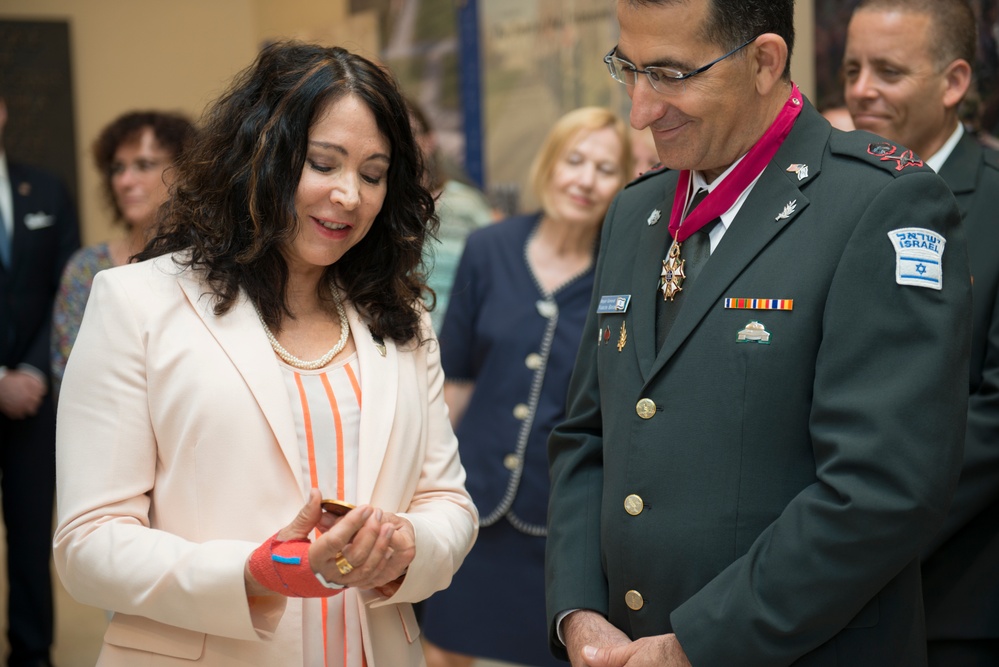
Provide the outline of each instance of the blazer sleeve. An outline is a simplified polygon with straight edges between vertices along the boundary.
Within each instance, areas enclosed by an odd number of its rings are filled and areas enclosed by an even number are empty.
[[[955,204],[943,181],[931,173],[913,173],[894,180],[872,200],[843,251],[825,303],[822,339],[817,358],[809,428],[817,480],[803,489],[746,552],[671,614],[672,627],[693,664],[786,665],[834,636],[904,568],[912,563],[945,516],[959,473],[966,421],[971,302],[966,242]],[[896,285],[896,255],[887,235],[892,230],[915,226],[929,228],[946,237],[942,290]]]
[[[58,524],[54,539],[54,562],[60,577],[72,597],[87,604],[147,618],[177,627],[244,640],[258,640],[274,627],[284,608],[285,598],[274,596],[257,599],[252,616],[243,581],[244,563],[257,544],[238,540],[213,540],[197,543],[150,526],[150,498],[159,462],[156,433],[150,415],[146,376],[149,365],[139,315],[148,304],[135,304],[118,268],[97,274],[83,322],[64,376],[57,423],[57,470]]]
[[[450,381],[475,381],[477,373],[474,360],[476,323],[479,306],[482,302],[482,295],[480,290],[479,273],[488,258],[478,251],[477,236],[473,233],[469,238],[461,257],[456,273],[441,331],[442,361],[446,377]]]

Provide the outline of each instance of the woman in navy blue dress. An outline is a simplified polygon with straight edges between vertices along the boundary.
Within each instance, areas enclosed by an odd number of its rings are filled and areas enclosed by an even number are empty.
[[[538,214],[514,217],[470,234],[460,262],[440,337],[442,361],[446,376],[445,393],[467,475],[466,485],[480,512],[480,537],[449,588],[423,603],[423,623],[429,667],[469,667],[474,656],[528,665],[559,665],[549,653],[544,606],[544,556],[548,494],[547,439],[552,428],[563,419],[566,393],[591,298],[597,242],[604,214],[632,171],[626,124],[605,108],[587,107],[567,113],[552,128],[533,164],[530,181],[543,208]],[[596,332],[587,332],[586,342],[596,342]]]

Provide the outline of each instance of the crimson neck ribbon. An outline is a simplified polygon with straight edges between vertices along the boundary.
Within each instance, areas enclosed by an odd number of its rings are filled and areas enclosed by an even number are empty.
[[[690,170],[681,170],[676,188],[668,229],[677,243],[682,243],[706,224],[714,220],[731,208],[749,185],[760,175],[786,138],[802,108],[802,100],[798,87],[792,83],[792,91],[779,114],[768,129],[746,154],[742,161],[683,219],[683,211],[686,206],[692,174]]]

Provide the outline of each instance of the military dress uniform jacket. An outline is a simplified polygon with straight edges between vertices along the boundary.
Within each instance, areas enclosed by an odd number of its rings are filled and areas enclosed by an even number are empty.
[[[669,240],[666,222],[678,174],[664,171],[637,181],[616,198],[605,221],[589,320],[568,396],[568,417],[548,441],[552,475],[546,589],[553,651],[565,652],[554,632],[559,612],[582,607],[602,613],[632,638],[675,632],[693,666],[919,666],[926,660],[918,555],[945,515],[959,471],[966,417],[971,289],[965,240],[953,197],[941,179],[898,148],[871,134],[834,132],[807,102],[789,135],[762,175],[687,294],[660,352],[655,347],[657,284]],[[789,310],[750,310],[726,307],[726,298],[790,299]],[[597,314],[597,302],[604,295],[631,295],[626,312]],[[942,250],[942,265],[904,261],[892,238],[929,257]],[[626,326],[625,346],[585,344],[607,325],[614,334]],[[933,275],[940,268],[941,290],[902,283]]]
[[[969,258],[973,279],[973,308],[968,419],[963,470],[948,517],[928,548],[923,564],[923,581],[927,620],[927,632],[930,640],[999,638],[999,253],[999,152],[982,147],[973,136],[966,132],[939,172],[956,197],[969,243]]]

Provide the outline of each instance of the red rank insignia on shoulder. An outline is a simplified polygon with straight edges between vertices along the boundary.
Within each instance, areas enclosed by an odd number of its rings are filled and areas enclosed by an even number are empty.
[[[886,141],[868,145],[867,152],[871,155],[879,157],[881,161],[885,162],[893,160],[897,163],[895,167],[895,171],[902,171],[905,167],[912,166],[920,167],[924,165],[923,161],[910,150],[905,150],[899,155],[895,155],[899,147]]]

